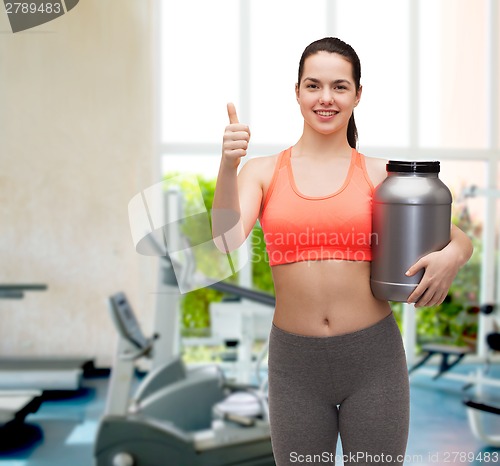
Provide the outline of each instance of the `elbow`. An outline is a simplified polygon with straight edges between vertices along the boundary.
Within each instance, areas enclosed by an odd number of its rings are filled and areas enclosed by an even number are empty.
[[[239,248],[245,241],[246,237],[242,220],[240,214],[231,210],[222,209],[212,210],[212,239],[218,250],[225,254],[230,253]]]
[[[229,246],[225,240],[225,236],[222,234],[223,235],[215,234],[212,230],[212,238],[215,245],[217,249],[221,252],[225,254],[232,252],[229,248]]]
[[[473,243],[470,237],[463,231],[459,228],[452,224],[451,241],[451,246],[455,251],[456,257],[460,268],[467,263],[471,257],[474,251]]]
[[[461,267],[465,265],[470,259],[473,253],[474,249],[472,242],[469,238],[467,238],[468,240],[466,245],[462,249],[462,256],[460,261],[460,265]]]
[[[239,248],[244,242],[245,238],[238,234],[237,236],[225,233],[217,235],[212,234],[212,238],[215,245],[217,249],[221,252],[225,254],[231,253]]]
[[[470,259],[474,251],[474,248],[472,240],[466,233],[461,230],[460,231],[463,238],[462,247],[462,249],[461,247],[463,254],[464,264]]]
[[[472,240],[468,237],[468,242],[467,257],[467,261],[470,259],[474,251],[474,248]]]

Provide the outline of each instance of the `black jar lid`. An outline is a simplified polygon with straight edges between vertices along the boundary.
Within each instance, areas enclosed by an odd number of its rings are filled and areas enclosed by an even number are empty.
[[[440,173],[440,161],[403,161],[389,160],[386,166],[386,171],[389,172],[417,173]]]

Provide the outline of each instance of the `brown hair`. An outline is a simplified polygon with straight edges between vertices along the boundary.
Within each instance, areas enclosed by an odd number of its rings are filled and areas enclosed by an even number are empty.
[[[358,56],[352,47],[341,40],[337,38],[327,37],[313,42],[307,46],[302,54],[299,64],[298,77],[298,85],[300,86],[305,60],[310,56],[323,51],[331,53],[336,53],[342,56],[352,64],[353,76],[355,82],[356,92],[358,92],[360,87],[361,71],[361,64]],[[358,134],[353,113],[350,118],[347,130],[347,137],[349,144],[352,148],[355,148],[358,138]]]

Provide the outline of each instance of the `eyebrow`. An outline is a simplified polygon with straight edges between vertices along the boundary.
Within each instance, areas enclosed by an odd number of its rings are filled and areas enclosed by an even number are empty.
[[[332,84],[341,84],[345,83],[347,84],[351,84],[351,82],[349,80],[345,79],[338,79],[334,81],[333,80]],[[302,80],[304,81],[310,81],[314,83],[320,83],[321,81],[315,78],[309,77],[307,77]]]

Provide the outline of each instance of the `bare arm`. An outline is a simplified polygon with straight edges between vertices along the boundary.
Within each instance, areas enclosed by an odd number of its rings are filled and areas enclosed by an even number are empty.
[[[230,252],[241,246],[253,227],[258,215],[262,194],[262,190],[258,180],[258,172],[253,161],[249,161],[241,170],[238,176],[237,170],[242,157],[246,156],[250,135],[248,126],[240,124],[233,104],[228,104],[228,114],[230,122],[224,133],[222,156],[217,180],[212,209],[212,235],[217,248],[223,252]]]
[[[406,275],[412,276],[421,269],[425,267],[425,272],[419,284],[414,291],[408,298],[408,302],[415,303],[415,307],[440,305],[446,297],[453,281],[460,268],[467,263],[473,252],[473,247],[470,238],[461,230],[456,226],[452,224],[451,229],[450,241],[448,245],[440,251],[435,252],[428,254],[411,266]]]

